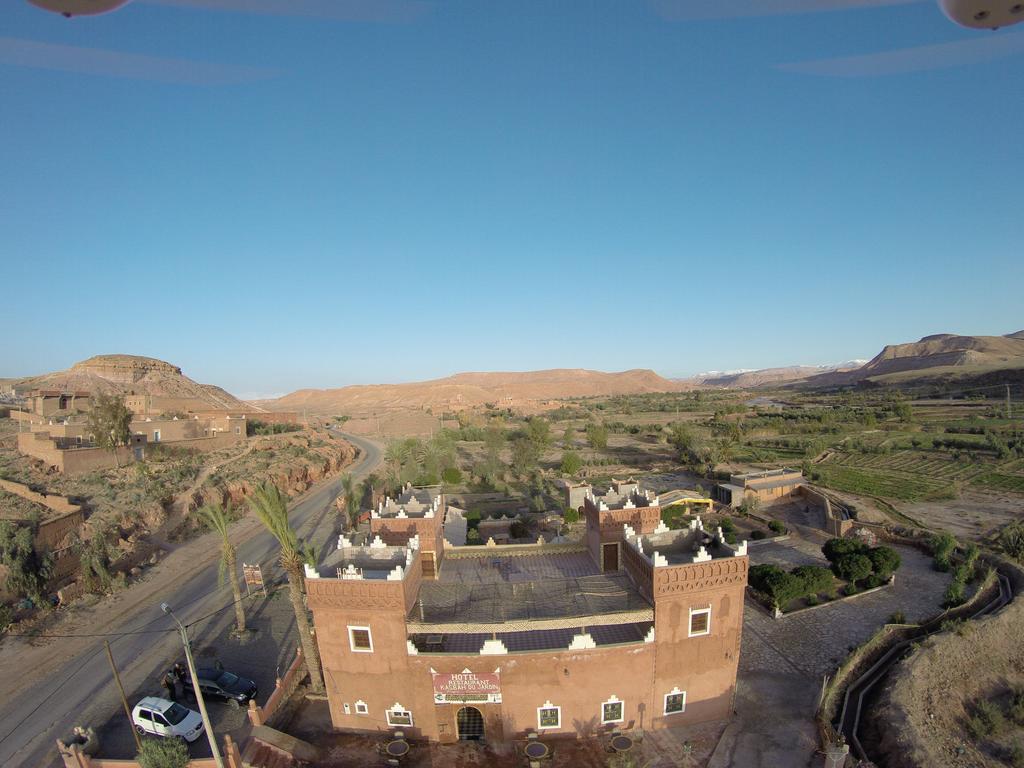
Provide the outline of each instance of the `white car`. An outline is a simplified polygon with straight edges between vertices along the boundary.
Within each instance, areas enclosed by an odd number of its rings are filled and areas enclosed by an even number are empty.
[[[177,703],[158,697],[146,697],[136,704],[132,713],[132,719],[138,733],[147,733],[165,737],[181,737],[191,743],[199,738],[204,729],[200,714]]]

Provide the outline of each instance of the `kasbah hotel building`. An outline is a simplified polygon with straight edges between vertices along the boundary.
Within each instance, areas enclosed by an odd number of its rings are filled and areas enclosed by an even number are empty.
[[[324,671],[333,727],[348,731],[402,730],[407,737],[447,742],[463,739],[513,740],[529,735],[570,737],[619,729],[654,729],[726,718],[733,710],[748,562],[745,541],[731,547],[719,531],[705,531],[698,520],[682,530],[668,530],[661,521],[658,498],[631,482],[616,484],[600,497],[589,493],[583,502],[587,533],[583,542],[493,546],[453,546],[444,539],[445,498],[435,492],[406,488],[398,498],[385,500],[372,512],[370,544],[356,546],[344,536],[320,567],[307,569],[307,594]]]

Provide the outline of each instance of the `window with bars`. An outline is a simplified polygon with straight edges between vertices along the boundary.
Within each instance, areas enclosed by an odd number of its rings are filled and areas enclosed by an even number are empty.
[[[538,729],[556,729],[560,727],[560,707],[554,706],[545,706],[538,709]]]
[[[686,695],[685,691],[679,691],[677,688],[665,696],[664,705],[664,714],[667,715],[678,713],[685,712]]]
[[[703,609],[691,609],[689,619],[689,637],[701,636],[710,634],[710,624],[711,608]]]
[[[614,698],[602,704],[602,724],[615,723],[624,721],[624,703]]]
[[[373,652],[372,637],[369,627],[355,626],[349,626],[348,629],[350,641],[350,647],[353,652]]]

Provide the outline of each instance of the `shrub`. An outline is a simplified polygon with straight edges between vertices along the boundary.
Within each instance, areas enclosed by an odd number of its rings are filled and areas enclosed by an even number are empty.
[[[763,530],[756,529],[751,532],[750,537],[753,540],[762,540],[766,538],[766,534]]]
[[[965,600],[965,585],[959,581],[952,581],[948,586],[944,595],[944,607],[954,607],[962,604]]]
[[[462,481],[462,472],[456,467],[448,467],[441,473],[441,478],[444,483],[448,485],[459,485]]]
[[[777,520],[771,520],[768,525],[769,529],[773,532],[777,534],[784,534],[787,532],[787,528],[781,521]]]
[[[832,573],[828,569],[818,566],[799,566],[791,572],[800,582],[806,594],[822,592],[832,587],[834,580]]]
[[[852,583],[867,578],[872,572],[872,562],[868,557],[862,554],[857,554],[851,553],[843,555],[833,562],[833,569],[837,576]]]
[[[147,738],[142,741],[137,756],[137,761],[142,768],[185,768],[190,760],[188,749],[184,741],[178,738]]]
[[[1024,560],[1024,521],[1016,521],[1003,528],[999,535],[998,542],[1000,546],[1006,554],[1018,560]]]
[[[1024,725],[1024,689],[1016,689],[1010,703],[1008,713],[1011,719],[1019,725]]]
[[[869,550],[867,554],[872,564],[873,573],[883,580],[885,580],[901,566],[901,560],[899,554],[892,548],[883,546],[879,546]]]
[[[968,721],[968,729],[973,737],[977,739],[998,734],[1006,727],[1006,720],[1001,710],[992,701],[982,700],[975,705],[973,714]]]
[[[833,563],[842,556],[850,554],[863,554],[867,549],[866,545],[852,539],[848,539],[832,538],[822,546],[822,551],[827,560]]]
[[[582,467],[583,463],[582,459],[578,453],[572,450],[566,450],[563,454],[560,467],[562,473],[566,475],[575,475]]]
[[[481,538],[478,530],[474,527],[469,529],[467,533],[467,544],[481,544]]]
[[[814,606],[819,604],[819,600],[816,594],[811,594],[806,597],[806,602],[807,606]]]
[[[719,524],[722,529],[723,533],[735,533],[736,529],[735,523],[728,517],[723,517]]]
[[[950,566],[950,558],[956,547],[956,541],[953,536],[948,533],[943,533],[932,537],[929,543],[934,557],[934,564],[936,569],[944,572],[949,570]]]
[[[580,517],[578,510],[568,507],[565,511],[563,516],[565,523],[575,523],[579,521]]]

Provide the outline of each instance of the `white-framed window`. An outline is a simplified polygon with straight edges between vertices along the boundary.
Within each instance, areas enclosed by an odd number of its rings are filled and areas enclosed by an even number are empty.
[[[349,703],[344,703],[343,706],[343,710],[345,715],[349,715],[351,714],[351,710],[350,705]]]
[[[161,434],[160,430],[154,430],[153,433],[153,439],[155,443],[159,443],[161,440]]]
[[[616,696],[612,695],[609,700],[602,703],[601,708],[601,720],[602,724],[617,723],[623,722],[624,718],[624,702],[618,700]]]
[[[394,727],[399,727],[403,726],[408,727],[413,727],[413,720],[411,712],[403,708],[397,701],[393,706],[385,711],[388,725]]]
[[[678,687],[674,687],[664,698],[664,715],[670,715],[685,712],[686,702],[686,691],[681,691]]]
[[[560,728],[560,720],[561,710],[560,706],[553,706],[550,701],[546,701],[543,706],[537,709],[538,729],[556,729]]]
[[[369,626],[348,626],[347,628],[349,633],[350,647],[353,652],[358,652],[373,653],[372,635]]]
[[[355,707],[355,713],[358,715],[368,715],[368,707],[365,702],[361,700],[357,700],[354,705]]]
[[[711,607],[706,608],[696,609],[691,608],[689,612],[689,637],[693,637],[709,635],[711,631]]]

